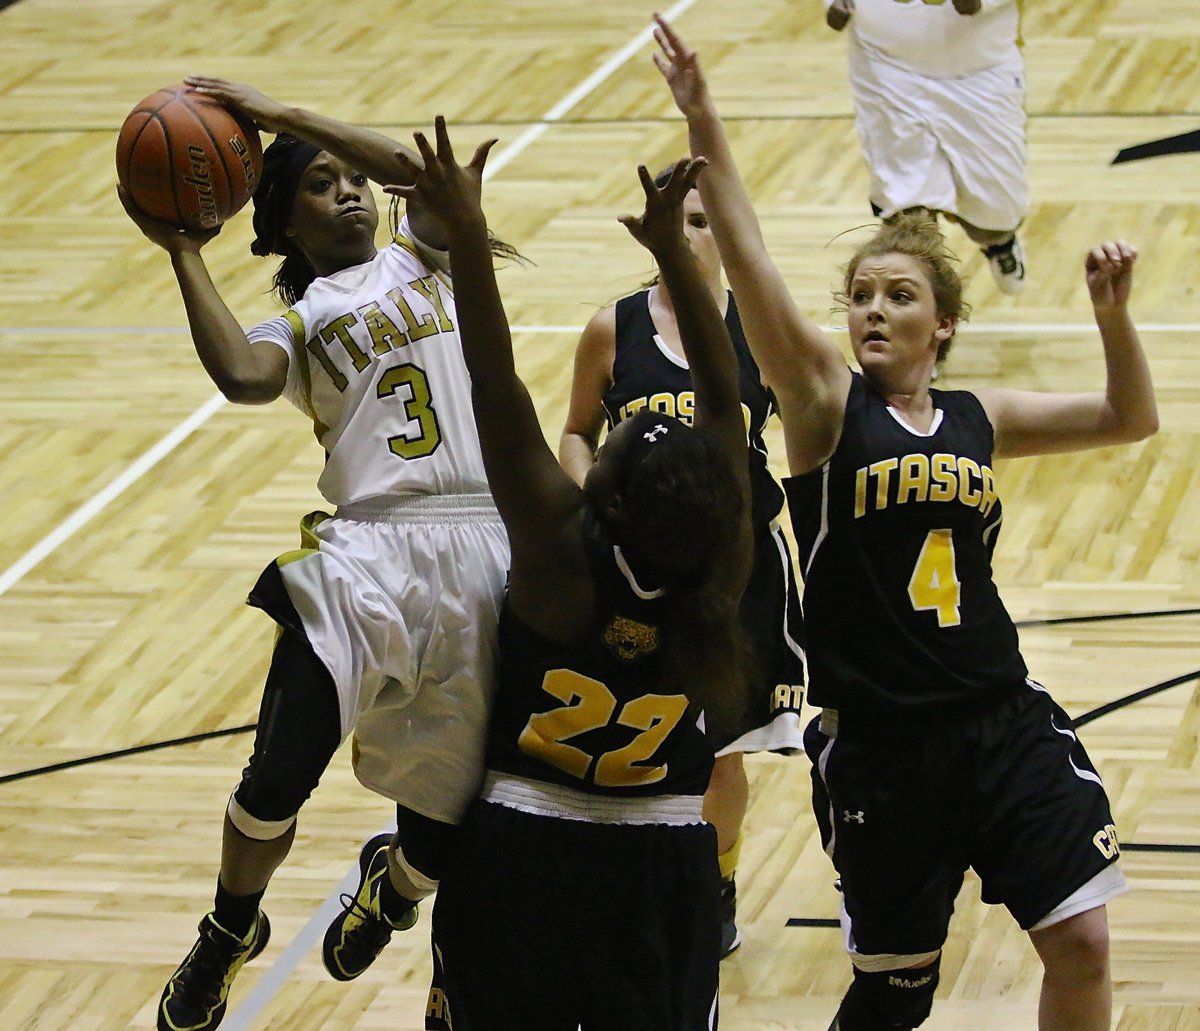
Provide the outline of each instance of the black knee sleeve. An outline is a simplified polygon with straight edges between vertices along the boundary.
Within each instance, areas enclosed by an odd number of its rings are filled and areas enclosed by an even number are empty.
[[[415,887],[426,887],[432,891],[440,879],[457,829],[454,825],[429,818],[397,804],[397,822],[398,860]]]
[[[934,993],[939,982],[940,955],[933,963],[921,968],[875,972],[854,971],[854,979],[839,1008],[837,1020],[838,1031],[908,1031],[919,1026],[930,1014]]]
[[[311,794],[341,741],[340,702],[331,676],[302,633],[284,629],[276,644],[262,699],[253,752],[234,796],[238,806],[254,820],[269,824],[293,818]]]

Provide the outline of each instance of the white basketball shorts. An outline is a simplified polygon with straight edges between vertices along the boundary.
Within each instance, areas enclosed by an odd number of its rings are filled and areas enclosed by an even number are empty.
[[[1013,61],[956,78],[935,78],[912,72],[882,58],[879,53],[852,39],[849,46],[849,67],[859,136],[870,176],[870,199],[885,217],[910,207],[921,206],[955,215],[982,230],[1015,230],[1029,211],[1026,165],[1024,68],[1019,53]]]
[[[342,739],[354,732],[353,762],[357,778],[367,787],[428,818],[457,824],[482,783],[487,725],[498,657],[497,628],[509,559],[508,537],[490,497],[483,495],[375,499],[339,510],[335,516],[313,512],[302,525],[306,547],[279,559],[280,572],[312,646],[331,673],[340,698]]]

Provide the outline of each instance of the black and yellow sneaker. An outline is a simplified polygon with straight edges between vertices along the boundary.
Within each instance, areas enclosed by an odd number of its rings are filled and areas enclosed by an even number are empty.
[[[724,959],[740,947],[742,940],[741,935],[736,923],[736,884],[733,878],[721,880],[721,935],[720,958]]]
[[[367,969],[390,940],[393,931],[409,929],[417,922],[417,908],[415,903],[399,923],[390,922],[383,914],[380,895],[383,879],[388,876],[388,850],[392,836],[386,833],[378,835],[367,842],[362,849],[359,862],[361,874],[359,885],[354,896],[342,895],[344,910],[330,925],[324,937],[322,961],[332,977],[340,981],[348,981],[356,978]]]
[[[230,986],[243,965],[260,954],[270,939],[270,924],[265,914],[260,911],[246,939],[240,939],[216,923],[211,912],[200,921],[198,941],[166,984],[159,1004],[157,1022],[158,1031],[209,1031],[218,1027],[225,1014]]]

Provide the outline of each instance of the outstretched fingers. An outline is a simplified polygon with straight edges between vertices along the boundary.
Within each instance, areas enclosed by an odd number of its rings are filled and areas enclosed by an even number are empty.
[[[486,162],[491,150],[498,141],[496,137],[481,142],[477,147],[468,167],[472,168],[481,174],[486,164]]]

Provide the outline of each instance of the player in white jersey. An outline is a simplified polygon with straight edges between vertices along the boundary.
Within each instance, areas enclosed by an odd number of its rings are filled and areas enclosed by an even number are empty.
[[[377,208],[368,181],[405,182],[394,141],[371,131],[282,105],[243,85],[195,77],[187,82],[278,135],[265,154],[262,181],[255,195],[253,253],[281,255],[275,289],[288,311],[244,333],[214,288],[199,252],[213,233],[184,232],[146,218],[123,196],[126,209],[147,237],[170,253],[199,357],[217,386],[233,402],[258,404],[284,396],[310,418],[327,460],[318,485],[335,513],[314,512],[302,523],[302,546],[269,564],[248,599],[280,624],[251,758],[227,806],[214,910],[201,919],[199,940],[164,988],[158,1014],[158,1031],[208,1031],[222,1020],[232,979],[266,945],[270,926],[259,905],[271,876],[291,847],[298,813],[343,739],[354,733],[354,770],[362,783],[397,803],[397,832],[376,836],[361,849],[359,887],[325,935],[324,962],[332,977],[349,981],[367,968],[396,930],[413,926],[417,901],[435,890],[452,831],[481,784],[486,725],[496,666],[496,629],[509,556],[507,536],[488,492],[445,254],[438,251],[440,227],[414,203],[386,248],[376,250]]]
[[[839,32],[849,24],[848,59],[858,133],[870,176],[870,199],[875,213],[887,219],[902,211],[923,208],[942,213],[959,224],[985,254],[998,287],[1007,294],[1018,294],[1025,286],[1025,261],[1017,230],[1030,207],[1026,170],[1024,62],[1019,47],[1019,0],[922,0],[825,0],[827,24]]]

